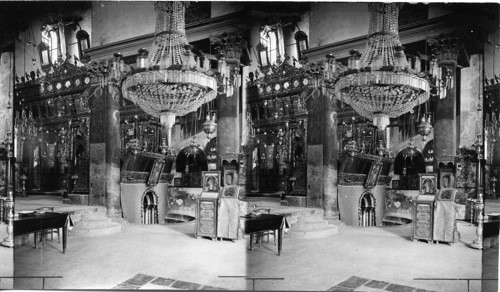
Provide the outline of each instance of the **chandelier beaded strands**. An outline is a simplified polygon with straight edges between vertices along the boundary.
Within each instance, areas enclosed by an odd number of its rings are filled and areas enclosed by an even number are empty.
[[[167,130],[166,144],[171,147],[171,129],[175,121],[175,116],[182,116],[188,113],[196,111],[201,105],[212,100],[216,97],[217,81],[209,66],[209,62],[200,58],[196,58],[187,41],[185,30],[185,16],[186,2],[173,1],[171,2],[155,2],[156,20],[156,27],[154,41],[149,54],[150,70],[143,71],[129,76],[124,82],[122,88],[124,98],[128,99],[135,103],[149,115],[160,118],[160,122]]]
[[[347,71],[341,74],[335,85],[335,91],[338,98],[350,105],[360,115],[372,120],[374,125],[380,130],[384,130],[389,124],[389,118],[395,118],[409,111],[415,106],[428,100],[430,85],[418,65],[412,67],[407,60],[400,41],[398,31],[398,16],[400,3],[368,3],[370,16],[368,40],[364,52],[361,56],[357,51],[352,51]]]

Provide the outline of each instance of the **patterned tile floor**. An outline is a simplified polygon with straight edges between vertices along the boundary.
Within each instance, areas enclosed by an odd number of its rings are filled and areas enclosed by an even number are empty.
[[[112,289],[120,289],[133,290],[137,289],[160,290],[226,290],[223,288],[214,287],[205,285],[167,278],[158,277],[142,274],[136,274],[135,276],[116,286]]]
[[[351,276],[351,277],[344,281],[328,289],[327,291],[375,291],[406,292],[433,292],[431,291],[418,288],[380,281],[363,278],[355,276]]]

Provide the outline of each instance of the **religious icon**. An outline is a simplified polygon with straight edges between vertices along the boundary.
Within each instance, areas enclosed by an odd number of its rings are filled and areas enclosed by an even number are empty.
[[[223,165],[224,179],[224,186],[230,186],[237,185],[238,174],[237,173],[236,166],[232,165],[225,165],[224,167]]]
[[[440,187],[441,189],[446,188],[450,188],[454,187],[454,176],[453,172],[449,171],[441,171],[440,174]]]
[[[436,174],[419,174],[420,178],[420,193],[426,195],[426,194],[430,195],[434,195],[436,190]]]
[[[165,160],[161,159],[157,159],[159,160],[156,160],[152,167],[148,181],[148,186],[154,186],[158,183],[165,164]]]
[[[381,161],[374,161],[371,166],[370,171],[367,177],[365,184],[365,188],[369,188],[368,189],[375,187],[379,177],[383,164],[383,162]]]
[[[223,197],[226,198],[237,198],[238,191],[238,187],[236,186],[226,186],[225,188],[224,186],[224,190]]]
[[[206,192],[218,192],[220,188],[220,172],[218,171],[203,171],[202,173],[203,191]]]

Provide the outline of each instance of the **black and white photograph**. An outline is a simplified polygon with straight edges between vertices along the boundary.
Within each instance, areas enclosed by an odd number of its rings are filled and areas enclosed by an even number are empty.
[[[0,1],[0,290],[28,291],[33,290],[157,290],[455,292],[499,292],[500,168],[500,2],[491,0],[478,2],[356,1]]]

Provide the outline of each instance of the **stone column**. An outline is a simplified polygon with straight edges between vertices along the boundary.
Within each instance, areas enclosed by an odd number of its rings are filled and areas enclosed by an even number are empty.
[[[106,184],[105,180],[106,172],[105,142],[106,132],[106,121],[105,100],[106,96],[104,92],[105,88],[102,86],[101,77],[92,78],[92,84],[90,88],[86,90],[83,94],[84,97],[90,97],[90,111],[89,144],[89,158],[90,162],[89,177],[89,205],[105,206],[105,188]]]
[[[483,111],[477,106],[483,104],[481,99],[483,90],[483,80],[482,76],[483,72],[482,55],[478,54],[470,55],[470,66],[466,68],[462,68],[460,73],[461,77],[460,95],[466,98],[461,98],[460,105],[459,145],[469,146],[473,144],[478,136],[481,132],[483,117]]]
[[[247,66],[243,66],[241,72],[241,100],[240,98],[241,106],[241,113],[240,117],[241,125],[241,146],[248,145],[249,141],[249,133],[247,115],[248,104],[247,103],[247,87],[245,83],[245,79],[246,81],[248,76],[249,71],[249,67]]]
[[[109,217],[122,217],[120,197],[120,126],[119,99],[121,91],[121,82],[125,66],[120,54],[115,54],[115,58],[110,60],[104,60],[99,64],[95,64],[94,72],[101,71],[93,79],[93,83],[87,94],[92,97],[91,103],[90,146],[90,192],[89,201],[91,205],[96,205],[105,206]],[[104,68],[109,68],[109,70],[101,70]]]
[[[336,100],[324,93],[322,96],[324,100],[324,115],[323,138],[323,206],[325,219],[330,220],[339,220],[338,201],[338,167],[337,161],[338,157],[337,140],[337,123]]]
[[[456,57],[459,55],[450,53],[453,48],[448,51],[441,52],[438,56],[439,73],[446,89],[446,95],[442,98],[437,98],[435,113],[434,138],[435,171],[438,171],[440,163],[447,164],[450,162],[454,164],[454,158],[456,154],[457,144],[456,97],[456,76],[457,64]]]
[[[219,86],[219,92],[217,99],[217,146],[218,160],[217,167],[221,169],[224,157],[237,157],[240,151],[239,110],[239,87],[237,82],[234,87],[232,96],[223,93],[224,89],[223,86]],[[235,59],[228,59],[227,62],[230,74],[234,74],[235,69],[239,69],[239,61]]]
[[[105,96],[106,104],[106,144],[105,148],[106,164],[106,181],[105,204],[108,216],[113,217],[122,217],[120,193],[120,124],[119,101],[121,89],[119,82],[109,81],[107,85],[107,88]]]

